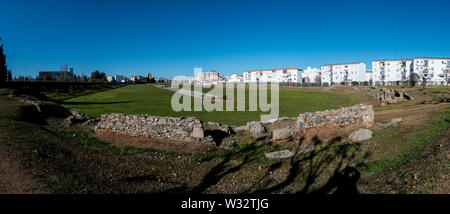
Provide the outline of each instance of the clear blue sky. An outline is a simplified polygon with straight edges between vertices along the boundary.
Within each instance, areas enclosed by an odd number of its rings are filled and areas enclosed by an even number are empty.
[[[38,70],[58,70],[65,61],[79,74],[88,74],[97,68],[109,75],[120,74],[129,75],[151,73],[158,76],[192,75],[194,67],[202,67],[206,70],[215,69],[221,73],[228,75],[250,69],[281,67],[294,67],[319,66],[329,63],[364,61],[370,69],[372,59],[423,56],[441,56],[450,57],[450,0],[394,1],[367,0],[353,1],[342,0],[338,1],[291,1],[195,0],[127,1],[100,0],[0,0],[0,35],[5,45],[8,65],[15,75],[37,75]]]

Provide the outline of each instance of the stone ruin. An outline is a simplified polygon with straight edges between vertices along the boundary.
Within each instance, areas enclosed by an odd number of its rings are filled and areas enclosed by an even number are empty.
[[[149,137],[157,140],[166,141],[186,142],[197,143],[201,142],[206,143],[214,143],[212,136],[205,136],[205,132],[201,121],[193,117],[158,117],[145,114],[141,115],[113,114],[102,114],[100,121],[95,128],[95,132],[104,131],[110,131],[114,133],[122,134],[132,136],[136,136]]]
[[[359,104],[354,106],[341,108],[333,110],[320,111],[311,113],[307,112],[293,118],[281,118],[265,122],[256,121],[248,122],[247,126],[243,127],[229,127],[216,122],[203,123],[199,120],[193,117],[160,117],[148,115],[106,114],[102,115],[100,121],[95,128],[95,132],[105,131],[132,136],[136,136],[147,137],[163,141],[213,144],[220,143],[221,139],[225,138],[239,131],[249,131],[255,139],[263,137],[271,136],[274,141],[285,141],[291,139],[293,135],[312,128],[329,127],[342,127],[354,124],[358,124],[365,127],[371,127],[374,122],[374,114],[372,105]],[[290,124],[278,129],[271,129],[271,125],[275,123],[280,124],[286,122]]]
[[[299,115],[295,124],[295,131],[300,132],[310,128],[317,128],[326,126],[329,127],[342,127],[347,126],[353,124],[359,124],[367,127],[371,127],[374,122],[374,113],[372,105],[358,104],[358,105],[331,110],[321,111],[311,113],[307,112]]]
[[[406,93],[408,92],[385,88],[380,88],[375,95],[375,98],[379,103],[384,104],[392,104],[400,102],[406,100],[411,100],[415,99]]]
[[[271,133],[273,140],[285,140],[290,138],[294,134],[300,133],[312,128],[329,127],[336,127],[336,128],[348,126],[354,124],[358,124],[365,127],[371,127],[374,123],[374,113],[372,105],[360,104],[354,106],[341,108],[333,110],[320,111],[309,113],[311,112],[301,113],[298,117],[290,118],[283,118],[266,122],[252,121],[247,124],[248,129],[255,139],[268,136]],[[268,125],[282,121],[288,121],[289,119],[294,124],[292,128],[289,124],[283,128],[274,130],[270,133],[267,131],[269,130]]]

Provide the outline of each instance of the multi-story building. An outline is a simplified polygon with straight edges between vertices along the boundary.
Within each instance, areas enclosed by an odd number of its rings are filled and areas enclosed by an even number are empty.
[[[370,83],[372,82],[373,84],[373,71],[371,70],[366,70],[365,79],[366,82]]]
[[[106,76],[107,83],[108,82],[115,82],[115,77],[113,76]]]
[[[243,81],[243,75],[235,74],[231,75],[231,76],[227,78],[227,82],[238,83],[244,82]]]
[[[298,68],[274,68],[276,69],[272,69],[250,70],[243,72],[244,82],[302,82],[302,76],[303,70]]]
[[[306,70],[305,69],[302,75],[302,81],[308,83],[317,83],[321,82],[321,70],[318,68],[313,68],[309,66],[308,66]]]
[[[427,80],[427,84],[432,85],[442,85],[447,84],[446,80],[448,73],[450,69],[450,58],[430,57],[415,57],[413,60],[413,73],[419,74],[419,82],[421,82],[424,76]]]
[[[67,68],[67,64],[63,65],[65,66],[61,66],[61,70],[59,71],[39,71],[39,73],[38,78],[41,79],[50,78],[53,80],[60,80],[58,81],[65,80],[69,80],[74,78],[74,72],[73,68]]]
[[[322,77],[322,83],[340,83],[345,82],[343,83],[360,82],[365,82],[366,67],[365,63],[359,62],[354,62],[352,63],[345,63],[331,64],[323,65],[321,69]]]
[[[194,68],[194,76],[189,78],[189,82],[207,83],[218,82],[223,80],[223,76],[218,74],[220,73],[218,72],[213,70],[210,72],[204,72],[203,73],[202,68]]]
[[[144,81],[144,77],[139,75],[137,76],[132,76],[128,79],[131,81],[136,83],[143,82]]]
[[[413,66],[412,68],[413,60],[411,59],[380,59],[376,60],[373,60],[372,64],[373,76],[373,84],[391,85],[395,84],[399,82],[404,82],[409,80],[409,78],[413,71]]]

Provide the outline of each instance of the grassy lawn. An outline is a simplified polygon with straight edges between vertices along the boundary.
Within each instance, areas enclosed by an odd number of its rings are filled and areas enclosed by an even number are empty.
[[[207,122],[210,121],[215,121],[230,125],[244,125],[246,122],[260,120],[261,111],[234,111],[230,112],[224,111],[214,111],[210,112],[204,111],[184,111],[176,112],[171,109],[171,99],[173,92],[155,87],[151,85],[131,85],[125,87],[74,98],[67,100],[64,105],[71,108],[83,111],[97,117],[104,113],[150,114],[160,116],[193,116]],[[300,89],[280,89],[280,113],[279,117],[292,117],[296,116],[300,113],[317,111],[353,105],[359,103],[360,97],[354,94],[342,94],[326,92],[322,92]],[[247,108],[248,110],[248,101],[246,103]],[[247,101],[248,99],[248,89],[247,91]]]
[[[450,90],[450,86],[440,85],[428,85],[427,84],[426,89],[433,89],[446,90]],[[391,85],[389,86],[381,86],[384,87],[401,88],[412,88],[411,86],[405,85]],[[415,88],[421,88],[424,86],[420,85],[415,85]]]

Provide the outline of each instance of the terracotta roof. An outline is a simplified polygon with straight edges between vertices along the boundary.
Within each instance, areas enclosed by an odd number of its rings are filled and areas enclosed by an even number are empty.
[[[372,60],[375,61],[411,61],[414,59],[378,59],[376,60]]]
[[[252,72],[261,71],[265,71],[280,70],[291,70],[293,69],[302,70],[298,68],[275,68],[273,69],[264,69],[252,70],[248,70],[244,72]]]
[[[342,63],[330,64],[326,64],[322,66],[331,66],[340,65],[355,64],[359,64],[363,62],[351,62],[349,63]]]
[[[372,73],[372,70],[366,70],[366,73]]]
[[[450,59],[450,58],[446,57],[414,57],[414,59]]]

